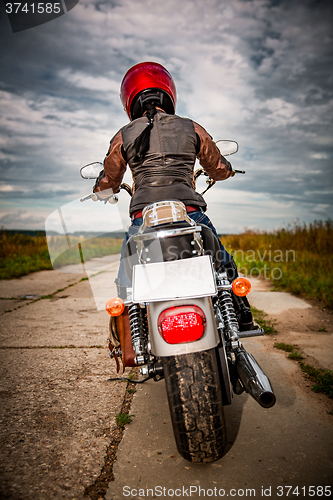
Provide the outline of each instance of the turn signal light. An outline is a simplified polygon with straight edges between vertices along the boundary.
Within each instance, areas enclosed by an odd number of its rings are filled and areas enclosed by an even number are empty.
[[[206,325],[206,318],[203,311],[197,306],[192,305],[190,306],[176,306],[163,311],[160,315],[158,321],[158,329],[165,341],[170,344],[175,344],[199,340],[203,336]]]
[[[234,280],[232,284],[232,289],[236,296],[241,296],[241,297],[245,296],[250,292],[251,288],[251,284],[249,280],[241,277]]]
[[[125,308],[125,307],[124,303],[122,299],[117,297],[115,297],[108,300],[105,307],[107,312],[110,316],[120,316],[123,312]]]

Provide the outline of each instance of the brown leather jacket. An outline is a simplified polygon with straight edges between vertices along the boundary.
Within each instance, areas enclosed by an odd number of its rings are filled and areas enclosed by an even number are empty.
[[[147,117],[137,119],[125,126],[112,138],[108,152],[104,162],[105,177],[101,179],[95,192],[110,188],[117,193],[128,164],[131,170],[134,181],[134,192],[130,206],[130,214],[143,208],[148,204],[164,200],[180,200],[186,205],[194,205],[206,210],[206,204],[202,196],[196,192],[193,180],[194,166],[196,158],[210,177],[217,181],[227,179],[231,174],[231,166],[220,153],[211,137],[204,128],[192,120],[158,111],[154,118],[154,125],[150,134],[150,147],[144,158],[139,162],[134,161],[135,154],[134,141],[147,125]]]

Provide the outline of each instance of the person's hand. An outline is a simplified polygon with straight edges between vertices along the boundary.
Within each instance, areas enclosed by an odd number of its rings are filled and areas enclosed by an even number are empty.
[[[108,200],[113,194],[113,191],[110,189],[105,190],[96,192],[93,193],[97,196],[97,198],[102,201]]]

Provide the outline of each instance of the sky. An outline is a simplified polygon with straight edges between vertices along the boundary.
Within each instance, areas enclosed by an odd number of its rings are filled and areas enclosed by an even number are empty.
[[[56,210],[91,192],[93,182],[81,179],[79,172],[81,166],[94,161],[103,161],[111,138],[128,120],[119,98],[120,83],[125,72],[135,63],[152,60],[163,64],[172,74],[178,90],[177,114],[198,121],[215,139],[235,139],[239,144],[239,152],[228,158],[236,169],[246,170],[246,174],[219,182],[205,195],[209,215],[219,233],[239,233],[245,228],[271,230],[299,221],[307,223],[332,218],[333,114],[333,2],[321,0],[81,0],[70,12],[50,22],[13,34],[4,7],[0,2],[0,165],[0,226],[9,229],[44,229],[45,219]],[[127,213],[129,197],[122,191],[118,206],[124,225],[129,224]],[[132,183],[129,171],[123,180]],[[100,203],[100,209],[106,211],[108,207]],[[202,179],[199,187],[203,190],[205,186]]]

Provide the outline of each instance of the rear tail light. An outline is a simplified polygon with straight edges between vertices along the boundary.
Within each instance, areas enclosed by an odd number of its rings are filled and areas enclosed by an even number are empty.
[[[160,333],[166,342],[170,344],[175,344],[195,341],[200,339],[204,333],[206,325],[206,318],[204,313],[198,306],[192,305],[187,306],[177,306],[167,309],[161,313],[158,319],[158,328]]]

